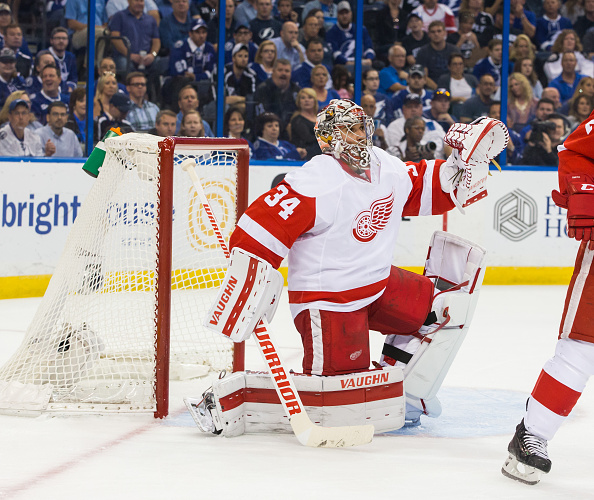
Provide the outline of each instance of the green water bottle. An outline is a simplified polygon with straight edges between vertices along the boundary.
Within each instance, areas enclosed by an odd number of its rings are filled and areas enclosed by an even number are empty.
[[[103,164],[106,155],[105,144],[105,140],[111,137],[121,136],[122,134],[119,128],[112,128],[108,130],[103,139],[98,142],[82,167],[85,172],[95,178],[98,177],[100,168]]]

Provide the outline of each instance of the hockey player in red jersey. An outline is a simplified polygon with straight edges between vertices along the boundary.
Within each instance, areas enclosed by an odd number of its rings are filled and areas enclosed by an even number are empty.
[[[290,172],[280,184],[254,201],[239,220],[230,240],[231,248],[250,255],[277,269],[288,256],[288,290],[290,309],[304,348],[303,373],[325,379],[366,371],[370,368],[369,330],[377,330],[389,338],[382,360],[389,370],[399,361],[404,365],[419,346],[419,328],[437,322],[432,314],[435,286],[430,278],[392,266],[393,255],[402,216],[441,215],[458,205],[462,207],[486,195],[484,186],[490,160],[504,149],[508,139],[507,129],[500,121],[487,118],[474,125],[457,124],[446,139],[455,150],[449,159],[405,163],[372,145],[373,119],[367,116],[361,107],[348,100],[334,100],[318,114],[315,132],[323,153],[315,157],[301,168]],[[226,398],[238,391],[236,384],[231,389],[203,395],[208,406],[196,404],[194,417],[202,430],[221,431],[218,425],[202,425],[199,421],[209,411],[219,411],[215,421],[222,421],[224,431],[233,436],[243,422],[239,417],[232,431],[225,430],[230,418],[220,416],[226,411],[225,404],[215,403],[217,396]],[[243,305],[239,303],[226,309],[239,310]],[[230,294],[224,294],[223,301],[230,303]],[[425,412],[423,404],[417,416]]]
[[[551,461],[548,456],[547,445],[572,410],[584,389],[588,379],[594,372],[594,269],[592,265],[594,248],[594,112],[558,147],[559,163],[559,190],[552,193],[553,201],[560,207],[567,209],[567,235],[581,242],[567,294],[554,356],[546,362],[528,400],[525,415],[508,447],[509,455],[502,469],[503,475],[528,484],[538,484],[542,472],[547,473],[551,470]]]

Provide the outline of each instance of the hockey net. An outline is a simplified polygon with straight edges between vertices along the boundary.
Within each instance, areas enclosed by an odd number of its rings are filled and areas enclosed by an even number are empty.
[[[247,143],[230,139],[160,138],[144,134],[127,134],[106,141],[106,157],[100,172],[70,232],[62,255],[45,295],[20,347],[0,370],[0,412],[36,414],[41,411],[80,412],[155,412],[156,418],[167,415],[169,378],[188,379],[215,370],[242,369],[243,352],[230,341],[208,331],[201,323],[226,272],[226,260],[211,229],[190,177],[178,166],[188,157],[196,160],[196,171],[227,240],[247,202],[248,154]]]

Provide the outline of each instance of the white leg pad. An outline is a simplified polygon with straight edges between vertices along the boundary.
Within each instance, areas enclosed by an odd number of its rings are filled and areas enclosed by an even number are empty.
[[[420,333],[425,335],[419,347],[404,369],[405,389],[408,396],[424,400],[430,400],[435,397],[468,331],[476,305],[485,270],[484,261],[486,252],[482,247],[454,235],[438,231],[433,235],[424,274],[434,281],[436,288],[433,309],[437,313],[438,323],[421,329]],[[445,320],[449,315],[450,319],[444,327],[435,332],[437,326]]]
[[[354,425],[373,424],[376,432],[384,432],[397,429],[404,425],[405,411],[405,399],[403,389],[403,376],[402,369],[398,367],[387,367],[382,370],[371,370],[353,374],[328,377],[298,374],[292,374],[293,378],[309,417],[315,424],[327,427]],[[291,433],[292,429],[278,398],[269,374],[265,372],[247,372],[234,373],[213,383],[213,392],[215,396],[218,415],[213,417],[223,430],[223,435],[230,437],[246,433],[273,432]]]

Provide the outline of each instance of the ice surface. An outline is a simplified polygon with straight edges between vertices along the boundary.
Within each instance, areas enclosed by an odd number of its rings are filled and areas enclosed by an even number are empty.
[[[201,499],[362,499],[366,498],[507,499],[594,499],[594,480],[591,475],[594,453],[593,394],[588,388],[568,420],[548,447],[554,468],[537,486],[527,486],[502,477],[500,470],[515,425],[521,418],[525,401],[545,361],[553,354],[565,292],[565,287],[483,287],[473,325],[439,393],[444,412],[439,419],[424,419],[422,426],[377,436],[371,445],[349,449],[311,449],[301,446],[292,435],[248,435],[230,439],[200,434],[182,404],[183,395],[199,395],[209,383],[208,379],[172,383],[170,416],[161,422],[146,416],[15,417],[0,416],[0,499]],[[41,299],[0,300],[0,364],[5,362],[18,345]],[[299,337],[292,324],[286,303],[281,303],[272,327],[287,365],[299,371],[301,353]],[[261,360],[254,346],[247,344],[247,367],[262,368]],[[372,332],[372,354],[379,359],[382,337]]]

